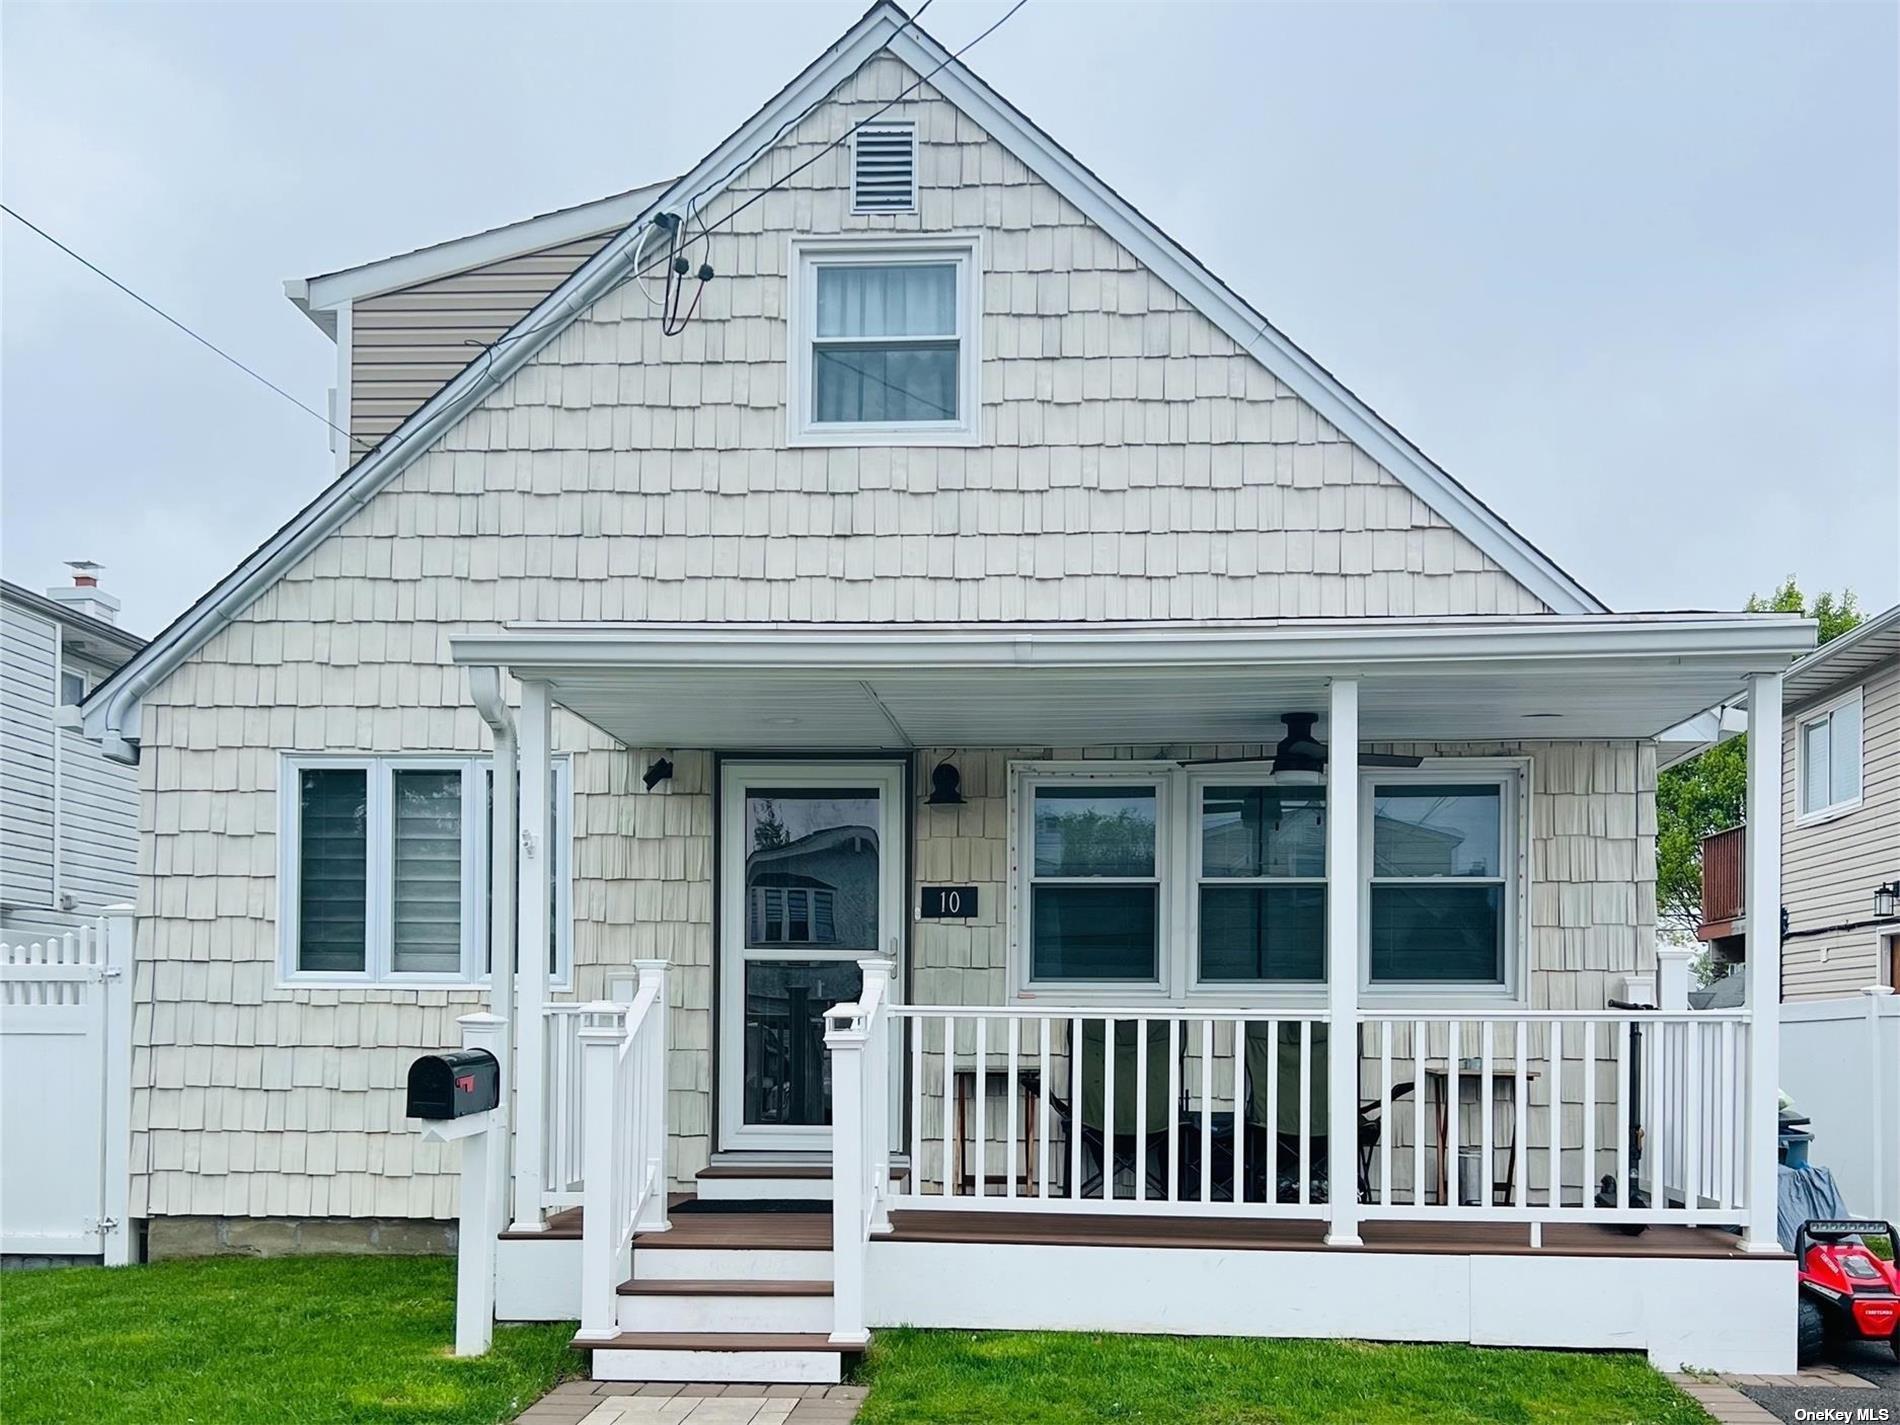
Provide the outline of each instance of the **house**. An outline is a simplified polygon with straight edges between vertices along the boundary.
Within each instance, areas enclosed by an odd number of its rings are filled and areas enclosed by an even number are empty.
[[[73,584],[39,594],[8,581],[0,581],[0,818],[0,938],[14,943],[63,931],[95,916],[107,906],[131,902],[136,888],[138,794],[133,770],[103,756],[100,747],[78,734],[76,710],[84,697],[144,646],[144,640],[115,625],[120,601],[98,586],[96,565],[78,561]]]
[[[1667,1364],[1791,1369],[1795,1278],[1774,1237],[1775,955],[1751,961],[1749,1006],[1714,1015],[1654,1004],[1654,737],[1746,688],[1757,737],[1750,804],[1772,795],[1780,680],[1815,632],[1791,615],[1612,613],[891,3],[879,3],[687,174],[649,189],[292,286],[339,343],[339,397],[361,457],[85,704],[87,732],[138,766],[143,797],[133,1199],[154,1254],[315,1241],[403,1247],[462,1228],[461,1349],[481,1349],[491,1319],[577,1319],[601,1377],[827,1380],[888,1323],[1353,1336],[1643,1349]],[[402,1093],[412,1059],[462,1042],[496,1055],[502,1118],[418,1132]],[[1755,904],[1779,901],[1771,818],[1747,859]]]
[[[1870,984],[1900,991],[1900,654],[1900,605],[1868,619],[1800,660],[1785,675],[1784,767],[1781,812],[1783,854],[1782,996],[1789,1001],[1851,996]],[[1702,923],[1697,932],[1720,964],[1735,965],[1747,957],[1749,922],[1740,850],[1745,829],[1738,827],[1705,837]]]

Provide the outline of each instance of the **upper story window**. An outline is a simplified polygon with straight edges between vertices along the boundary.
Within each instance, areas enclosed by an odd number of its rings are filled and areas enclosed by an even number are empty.
[[[64,706],[76,706],[82,702],[87,692],[87,680],[83,672],[69,669],[62,669],[59,676],[59,705]]]
[[[1799,818],[1818,818],[1843,812],[1859,804],[1862,792],[1862,689],[1856,688],[1800,719],[1797,741]]]
[[[489,973],[491,912],[488,869],[492,771],[485,759],[422,757],[394,758],[285,758],[282,782],[281,971],[289,983],[477,984]],[[557,760],[550,831],[553,925],[549,949],[551,977],[566,978],[569,938],[567,765]]]
[[[975,239],[853,239],[793,241],[794,299],[789,317],[789,438],[794,444],[889,445],[971,444],[975,441],[978,409],[978,271]]]

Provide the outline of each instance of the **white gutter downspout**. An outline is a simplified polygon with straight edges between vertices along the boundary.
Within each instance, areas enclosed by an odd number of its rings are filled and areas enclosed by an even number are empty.
[[[515,908],[518,785],[516,774],[516,731],[513,715],[506,700],[501,669],[492,665],[469,668],[470,691],[475,707],[492,732],[495,745],[490,837],[489,877],[491,886],[489,1011],[502,1021],[500,1044],[502,1095],[499,1118],[488,1159],[490,1202],[506,1222],[505,1192],[511,1176],[513,1129],[516,1120],[513,1070],[517,1030],[514,1024],[516,919]]]

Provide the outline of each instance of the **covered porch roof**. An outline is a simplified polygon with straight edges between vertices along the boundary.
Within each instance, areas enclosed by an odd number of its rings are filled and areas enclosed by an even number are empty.
[[[1325,709],[1327,683],[1344,677],[1360,681],[1360,737],[1365,741],[1649,738],[1739,693],[1748,675],[1778,673],[1815,645],[1815,623],[1792,615],[1642,614],[1060,624],[821,624],[526,623],[451,640],[454,662],[548,683],[552,699],[630,745],[713,749],[1268,743],[1279,738],[1282,711]]]

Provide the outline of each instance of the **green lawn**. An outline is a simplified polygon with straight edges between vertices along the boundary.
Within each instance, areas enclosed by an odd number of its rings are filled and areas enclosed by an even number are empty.
[[[453,1333],[454,1262],[442,1257],[307,1257],[269,1260],[220,1258],[117,1269],[82,1268],[6,1273],[0,1280],[0,1420],[36,1425],[106,1421],[131,1425],[374,1422],[378,1425],[476,1425],[509,1420],[559,1379],[580,1372],[581,1360],[568,1349],[572,1323],[497,1328],[494,1350],[479,1360],[458,1360],[447,1354]]]
[[[877,1332],[858,1376],[872,1388],[858,1425],[955,1425],[959,1422],[1033,1422],[1037,1425],[1087,1425],[1100,1421],[1179,1422],[1183,1425],[1227,1425],[1231,1422],[1285,1422],[1289,1425],[1415,1425],[1463,1425],[1467,1422],[1693,1425],[1707,1425],[1708,1417],[1638,1356],[1347,1342],[887,1330]]]

